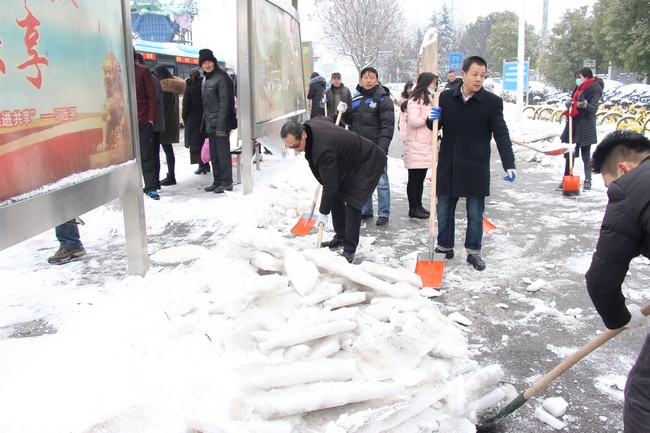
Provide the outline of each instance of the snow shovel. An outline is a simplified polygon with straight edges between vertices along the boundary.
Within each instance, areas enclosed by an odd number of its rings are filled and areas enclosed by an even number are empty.
[[[315,210],[316,203],[320,192],[321,187],[321,183],[318,183],[313,199],[309,213],[303,213],[301,217],[294,227],[290,230],[293,235],[303,236],[307,235],[314,225],[317,219],[314,214]]]
[[[575,196],[580,195],[580,176],[573,176],[573,147],[569,152],[569,175],[563,177],[562,188],[562,192],[563,196]],[[568,115],[569,129],[569,143],[570,147],[573,145],[572,118],[569,111]]]
[[[431,214],[429,220],[429,249],[428,253],[419,253],[417,259],[415,270],[416,274],[420,275],[423,287],[429,287],[439,289],[442,287],[442,277],[443,277],[445,253],[435,253],[434,249],[435,243],[435,239],[434,234],[436,222],[436,186],[437,180],[438,148],[437,144],[438,136],[438,120],[434,120],[432,130],[432,141],[431,145],[432,153],[431,197]],[[433,106],[438,108],[440,91],[437,91],[434,96]]]
[[[554,156],[559,155],[566,153],[567,149],[568,148],[562,148],[545,151],[535,147],[529,144],[517,140],[511,139],[511,142],[522,146],[541,153]]]
[[[496,226],[492,223],[486,218],[483,218],[483,233],[487,233],[491,231],[496,229]]]
[[[510,414],[522,406],[531,398],[547,386],[558,377],[585,357],[608,341],[624,331],[626,327],[613,330],[607,330],[590,341],[564,360],[548,373],[523,392],[514,400],[510,403],[494,417],[480,424],[479,429],[489,428],[495,425],[502,419]],[[650,304],[649,304],[640,309],[642,313],[647,316],[650,315]]]

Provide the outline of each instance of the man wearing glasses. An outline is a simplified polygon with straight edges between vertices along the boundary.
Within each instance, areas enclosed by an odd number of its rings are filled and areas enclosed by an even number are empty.
[[[319,116],[302,123],[291,121],[282,126],[281,136],[287,148],[304,154],[315,177],[322,184],[322,193],[317,224],[326,224],[331,210],[335,236],[331,241],[321,243],[323,247],[328,247],[333,250],[341,250],[341,255],[351,264],[353,260],[359,241],[361,221],[361,209],[371,196],[384,170],[387,159],[385,152],[371,141],[332,123],[330,119]]]

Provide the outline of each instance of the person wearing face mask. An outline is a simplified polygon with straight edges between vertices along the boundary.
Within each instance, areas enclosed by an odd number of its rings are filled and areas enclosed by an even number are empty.
[[[570,172],[569,154],[574,157],[582,155],[585,176],[582,190],[591,190],[591,145],[597,144],[596,119],[596,114],[603,92],[603,88],[600,81],[593,77],[591,69],[585,67],[575,72],[576,84],[570,100],[566,102],[567,110],[563,113],[567,118],[564,130],[560,138],[563,143],[569,143],[569,115],[572,119],[572,140],[576,145],[575,152],[565,154],[565,168],[564,175],[568,176]],[[558,189],[562,190],[564,183],[560,183]]]
[[[418,76],[415,87],[408,100],[407,107],[407,128],[403,154],[404,165],[408,170],[407,194],[409,205],[409,218],[428,219],[430,213],[422,204],[422,199],[426,174],[432,163],[431,147],[432,139],[432,131],[427,127],[426,123],[429,116],[435,91],[438,83],[438,76],[425,71]]]

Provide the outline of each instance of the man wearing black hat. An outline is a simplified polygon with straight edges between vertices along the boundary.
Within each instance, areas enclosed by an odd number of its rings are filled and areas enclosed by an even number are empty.
[[[331,85],[325,90],[323,102],[327,105],[327,114],[334,123],[338,114],[337,107],[340,102],[344,102],[350,108],[352,98],[350,90],[341,82],[341,74],[335,71],[331,76]],[[341,126],[345,126],[345,124],[341,122]]]
[[[222,193],[233,190],[232,167],[230,152],[230,142],[229,137],[231,130],[236,129],[237,125],[234,97],[234,86],[231,77],[219,67],[212,51],[208,49],[201,49],[199,53],[199,63],[205,73],[201,87],[204,112],[201,131],[206,132],[209,140],[210,151],[213,175],[213,184],[203,189],[208,192]]]

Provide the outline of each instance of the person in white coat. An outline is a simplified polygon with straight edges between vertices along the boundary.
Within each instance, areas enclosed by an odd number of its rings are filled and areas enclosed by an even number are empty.
[[[431,213],[422,206],[422,199],[426,174],[432,163],[431,145],[432,141],[432,131],[427,127],[426,122],[429,117],[433,100],[433,94],[437,89],[438,77],[432,73],[426,72],[419,75],[414,89],[411,94],[407,104],[407,130],[403,153],[404,166],[408,169],[407,196],[409,203],[409,218],[428,219]]]

